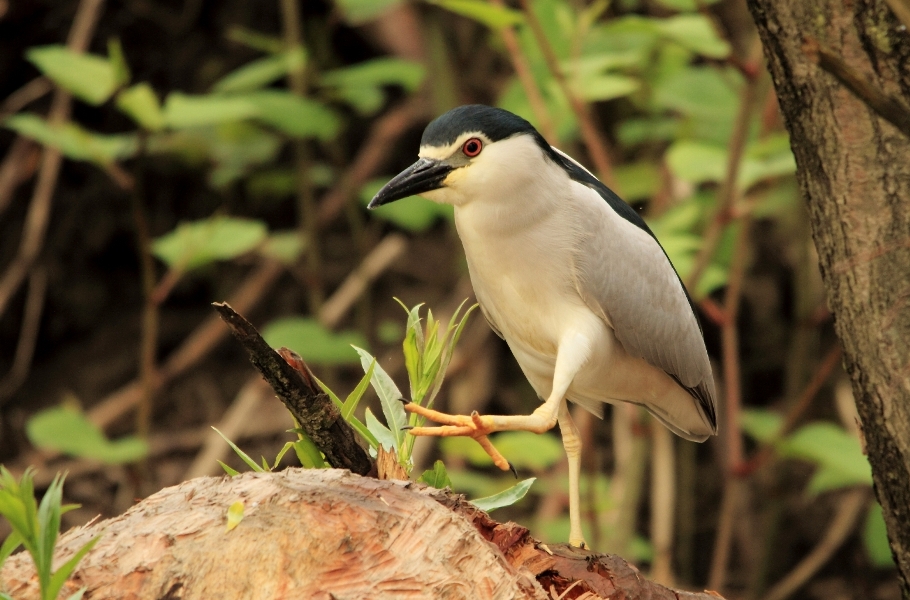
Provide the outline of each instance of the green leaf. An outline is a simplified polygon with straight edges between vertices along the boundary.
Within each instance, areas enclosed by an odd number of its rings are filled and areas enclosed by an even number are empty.
[[[352,25],[361,25],[378,17],[392,8],[401,5],[403,0],[336,0],[335,4],[340,8],[344,17],[345,21]]]
[[[436,460],[432,470],[427,470],[418,478],[418,482],[424,483],[437,489],[452,488],[452,484],[447,473],[444,463],[440,460]]]
[[[396,437],[390,429],[378,421],[378,420],[368,407],[365,411],[365,424],[369,431],[376,441],[376,446],[381,445],[388,450],[396,449],[397,442]]]
[[[659,4],[666,8],[682,12],[693,12],[698,11],[701,6],[709,6],[721,1],[719,0],[654,0]]]
[[[240,474],[238,471],[229,466],[221,460],[216,459],[227,475],[233,477]]]
[[[244,503],[239,500],[232,503],[226,512],[226,531],[231,531],[237,527],[243,519],[244,515]]]
[[[742,410],[740,417],[740,425],[745,433],[762,443],[768,443],[774,440],[779,434],[783,425],[783,417],[777,413],[772,411],[761,409],[751,409],[747,408]]]
[[[268,471],[258,464],[248,455],[216,428],[212,427],[228,444],[241,459],[255,472],[265,472]],[[219,461],[226,471],[228,467]]]
[[[711,58],[722,59],[729,56],[731,49],[729,43],[718,35],[716,30],[706,16],[699,14],[690,14],[655,20],[659,31],[665,36],[675,41],[691,51]]]
[[[246,92],[260,89],[285,76],[290,72],[304,68],[307,59],[305,50],[300,47],[293,50],[285,51],[258,59],[248,63],[229,73],[215,83],[212,87],[212,92],[225,93]]]
[[[783,456],[807,460],[828,469],[838,472],[841,476],[842,485],[872,485],[871,467],[863,454],[859,440],[841,427],[829,422],[818,422],[805,425],[778,444],[778,449]],[[827,475],[824,483],[828,483],[833,479]]]
[[[414,196],[410,196],[392,203],[387,204],[370,211],[371,216],[386,220],[406,230],[419,233],[428,230],[440,217],[452,212],[452,206],[440,204]],[[380,189],[392,177],[384,177],[371,180],[364,184],[360,191],[359,196],[361,202],[365,207]]]
[[[523,23],[525,17],[520,11],[501,6],[497,6],[481,0],[430,0],[435,4],[457,14],[467,17],[491,28],[498,29]]]
[[[359,332],[353,331],[334,332],[326,328],[313,318],[305,317],[286,317],[272,321],[262,330],[262,334],[267,343],[275,348],[288,347],[298,353],[307,363],[329,365],[339,365],[356,363],[357,357],[350,347],[357,344],[366,345],[366,340]]]
[[[115,441],[108,440],[103,434],[80,410],[71,408],[64,405],[41,411],[28,420],[26,424],[26,432],[30,441],[37,447],[61,452],[74,456],[98,460],[108,464],[119,464],[135,462],[148,454],[148,443],[135,436],[125,437]]]
[[[62,154],[71,159],[92,162],[103,166],[120,159],[131,157],[136,153],[138,146],[136,136],[131,134],[107,135],[91,132],[72,122],[68,122],[61,125],[52,125],[42,118],[29,113],[19,113],[8,118],[3,122],[4,126],[40,143],[59,149]]]
[[[497,433],[489,437],[490,441],[509,461],[514,466],[520,469],[545,470],[561,460],[564,455],[562,443],[554,436],[523,431]],[[463,458],[473,465],[482,467],[492,465],[492,459],[476,441],[467,437],[445,437],[440,440],[440,448],[446,457],[456,456]]]
[[[619,188],[622,192],[622,197],[628,202],[632,202],[650,198],[658,191],[661,181],[659,167],[655,163],[646,161],[616,165],[614,169],[614,177]]]
[[[878,502],[873,502],[868,512],[863,530],[864,547],[871,563],[878,568],[894,568],[895,565],[881,506]]]
[[[118,86],[118,73],[111,61],[98,56],[78,53],[60,45],[50,45],[30,48],[26,53],[26,57],[45,75],[74,96],[93,105],[99,105],[105,102],[114,92]]]
[[[0,548],[0,570],[7,558],[22,544],[22,537],[16,531],[12,531],[7,537]]]
[[[116,99],[116,106],[136,122],[140,126],[149,131],[159,131],[164,127],[165,119],[158,99],[154,91],[148,83],[142,82],[120,92]]]
[[[328,468],[331,466],[326,460],[319,449],[311,439],[298,431],[299,439],[295,442],[287,443],[294,448],[297,457],[303,467],[308,468]],[[276,459],[274,469],[282,456],[280,454]]]
[[[491,512],[495,509],[512,505],[521,500],[527,493],[536,478],[529,478],[502,492],[483,498],[473,500],[469,501],[478,508],[487,512]]]
[[[613,74],[593,74],[575,82],[574,87],[578,95],[583,99],[590,102],[605,101],[626,96],[638,90],[641,85],[639,80],[629,76]]]
[[[299,231],[293,230],[272,232],[263,245],[259,248],[259,252],[263,255],[274,259],[286,265],[290,266],[295,264],[305,249],[306,245]]]
[[[251,251],[263,242],[267,235],[267,227],[262,221],[233,217],[217,216],[207,219],[180,224],[175,230],[156,239],[153,243],[152,250],[155,256],[167,264],[170,268],[182,271],[188,271],[221,260],[229,260]]]
[[[320,80],[323,85],[334,87],[358,89],[365,87],[373,87],[385,85],[399,85],[409,92],[415,91],[424,79],[426,72],[424,66],[417,62],[394,58],[377,58],[339,69],[334,70],[323,73]]]
[[[673,143],[666,153],[667,164],[675,176],[689,183],[696,184],[707,182],[719,182],[724,178],[727,166],[727,152],[725,148],[702,142],[682,140]]]
[[[376,365],[376,361],[374,359],[361,380],[352,392],[348,396],[345,400],[341,408],[342,417],[347,421],[352,415],[370,384]]]
[[[108,40],[108,58],[112,68],[117,88],[129,84],[131,76],[130,70],[125,58],[120,40],[116,38],[112,38]]]
[[[280,37],[262,33],[254,30],[239,26],[231,26],[227,32],[226,38],[230,40],[244,45],[252,49],[266,53],[275,54],[284,51],[285,47],[284,40]]]
[[[172,92],[167,96],[164,107],[164,116],[167,126],[174,128],[186,128],[199,127],[239,120],[254,118],[259,115],[259,107],[246,97],[239,97],[216,95],[188,95],[178,92]]]
[[[297,96],[289,91],[271,90],[264,90],[232,97],[244,100],[255,107],[257,119],[295,138],[314,138],[328,141],[338,133],[341,123],[338,117],[330,110],[317,101]]]
[[[671,110],[688,118],[685,130],[687,137],[710,142],[725,148],[728,142],[739,105],[739,86],[742,78],[730,69],[726,69],[704,66],[697,66],[673,70],[652,83],[653,88],[652,101],[655,108]]]
[[[100,536],[92,539],[81,548],[65,563],[52,575],[50,585],[45,596],[48,600],[54,600],[75,568],[82,559],[95,545],[100,540]]]
[[[355,346],[354,348],[360,356],[361,365],[365,372],[372,367],[373,371],[371,381],[373,387],[379,397],[383,413],[394,441],[394,448],[399,454],[399,458],[404,462],[408,461],[409,457],[400,451],[407,433],[402,429],[408,425],[408,418],[401,401],[403,396],[392,379],[367,351]],[[373,431],[372,427],[367,423],[368,428]],[[381,440],[377,434],[377,439]]]

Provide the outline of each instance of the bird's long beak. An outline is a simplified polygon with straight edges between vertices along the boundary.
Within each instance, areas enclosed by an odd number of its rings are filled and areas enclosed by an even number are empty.
[[[369,210],[409,196],[423,193],[438,189],[443,186],[443,182],[447,175],[453,170],[452,166],[443,161],[422,158],[396,176],[383,187],[379,191],[368,205]]]

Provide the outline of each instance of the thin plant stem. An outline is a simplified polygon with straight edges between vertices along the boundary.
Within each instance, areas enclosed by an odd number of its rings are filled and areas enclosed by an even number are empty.
[[[599,134],[593,113],[589,105],[576,95],[571,88],[559,64],[558,58],[546,37],[545,33],[530,4],[530,0],[520,0],[527,23],[533,33],[547,64],[549,70],[567,99],[578,121],[581,134],[598,174],[603,182],[611,188],[616,189],[616,185],[609,150],[607,144]]]
[[[310,309],[313,314],[317,314],[325,296],[322,278],[322,259],[318,241],[319,223],[314,188],[308,172],[311,161],[310,149],[304,140],[297,140],[294,144],[294,154],[297,185],[297,200],[300,235],[307,245],[306,261],[307,281]],[[287,50],[302,47],[303,39],[300,24],[301,20],[297,0],[280,0],[284,42]],[[288,86],[293,94],[303,97],[307,94],[306,65],[300,65],[288,72]]]
[[[528,100],[531,110],[541,129],[544,136],[550,144],[556,144],[558,140],[554,124],[548,111],[542,94],[534,78],[527,58],[522,50],[514,29],[510,25],[501,29],[500,33],[516,74]],[[498,6],[505,6],[504,0],[492,0],[492,4]]]

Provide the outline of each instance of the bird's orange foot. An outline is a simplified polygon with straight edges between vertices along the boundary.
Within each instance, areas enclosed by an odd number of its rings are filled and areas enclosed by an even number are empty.
[[[496,466],[503,470],[510,470],[517,476],[517,472],[489,440],[488,435],[496,431],[494,427],[492,416],[481,416],[476,410],[469,415],[452,415],[423,407],[411,402],[405,402],[404,407],[407,412],[422,416],[429,420],[440,424],[440,427],[416,427],[409,430],[410,434],[417,436],[436,436],[440,437],[461,436],[474,438],[491,458]]]

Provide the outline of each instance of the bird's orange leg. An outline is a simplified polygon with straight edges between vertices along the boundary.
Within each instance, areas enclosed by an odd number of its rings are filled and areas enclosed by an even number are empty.
[[[503,470],[515,470],[508,461],[493,445],[487,435],[493,431],[490,423],[485,423],[483,418],[475,410],[470,416],[458,415],[451,415],[423,407],[413,403],[406,403],[404,408],[408,412],[422,416],[430,420],[441,424],[441,427],[415,427],[410,430],[411,434],[417,436],[436,436],[440,437],[461,436],[474,438],[491,458],[496,466]]]

